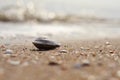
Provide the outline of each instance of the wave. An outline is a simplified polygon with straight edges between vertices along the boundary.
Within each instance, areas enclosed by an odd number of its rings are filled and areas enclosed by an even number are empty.
[[[5,22],[21,22],[30,21],[34,21],[44,23],[50,23],[57,22],[70,23],[85,22],[104,22],[108,21],[108,19],[89,15],[75,15],[71,14],[59,13],[51,12],[36,10],[35,8],[27,7],[21,6],[23,7],[19,6],[7,6],[3,8],[0,10],[0,21]]]

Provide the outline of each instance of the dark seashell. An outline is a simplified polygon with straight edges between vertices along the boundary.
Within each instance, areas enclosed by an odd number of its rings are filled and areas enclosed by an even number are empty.
[[[54,49],[61,46],[60,45],[60,44],[57,43],[53,41],[43,38],[38,38],[32,43],[40,50],[49,50]]]

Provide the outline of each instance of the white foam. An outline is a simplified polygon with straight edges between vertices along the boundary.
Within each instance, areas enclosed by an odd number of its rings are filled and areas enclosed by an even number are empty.
[[[105,24],[97,24],[99,23],[93,24],[89,24],[73,25],[62,25],[58,24],[60,25],[50,24],[45,25],[39,24],[30,24],[32,23],[28,24],[26,23],[22,24],[24,23],[19,24],[15,24],[7,23],[9,24],[3,23],[1,23],[0,26],[1,30],[0,28],[0,37],[6,38],[11,37],[13,38],[18,37],[22,37],[20,38],[27,37],[34,37],[43,36],[55,38],[76,38],[83,39],[81,38],[85,39],[92,38],[97,38],[114,37],[118,37],[120,36],[120,32],[119,32],[120,30],[119,25]]]

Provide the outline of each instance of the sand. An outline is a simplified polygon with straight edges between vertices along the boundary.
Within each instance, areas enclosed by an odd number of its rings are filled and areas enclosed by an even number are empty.
[[[120,39],[100,39],[98,40],[74,40],[64,41],[60,41],[61,45],[61,47],[54,50],[44,51],[37,51],[37,50],[31,42],[21,43],[6,44],[0,43],[0,80],[120,80]],[[5,54],[5,53],[7,49],[8,49],[12,50],[11,54]]]

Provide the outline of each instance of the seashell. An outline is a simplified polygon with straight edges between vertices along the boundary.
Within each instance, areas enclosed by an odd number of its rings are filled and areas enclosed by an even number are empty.
[[[12,54],[13,52],[13,50],[9,49],[8,48],[5,52],[5,54]]]
[[[33,42],[33,43],[35,46],[36,47],[40,50],[49,50],[54,49],[61,46],[60,45],[60,44],[50,40],[43,38],[38,38],[34,41]]]
[[[69,51],[65,50],[61,50],[58,52],[63,53],[67,53]]]

